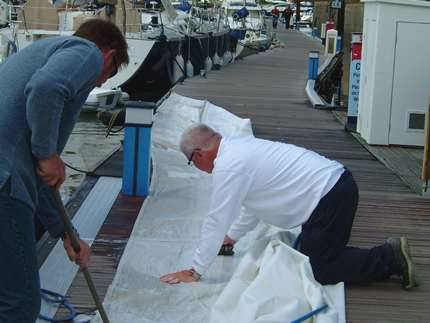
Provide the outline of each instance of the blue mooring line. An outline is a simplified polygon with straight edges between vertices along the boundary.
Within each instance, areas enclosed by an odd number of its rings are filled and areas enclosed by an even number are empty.
[[[60,305],[62,305],[70,312],[67,316],[60,320],[55,319],[44,315],[43,314],[39,314],[39,318],[49,322],[55,323],[74,320],[73,319],[76,317],[77,313],[74,307],[70,304],[68,302],[65,296],[55,292],[45,289],[41,289],[41,297],[48,303],[56,303]]]
[[[46,316],[42,314],[39,314],[39,318],[48,322],[55,323],[60,323],[72,321],[79,315],[84,314],[88,314],[90,313],[78,312],[72,304],[68,302],[67,298],[65,296],[53,291],[41,288],[41,297],[48,303],[55,303],[61,305],[69,311],[68,315],[60,319],[56,319]],[[82,321],[82,323],[88,323],[91,321],[89,320],[85,321]]]
[[[292,321],[289,323],[299,323],[304,321],[315,315],[324,310],[328,308],[328,306],[329,305],[325,304],[319,308],[308,313],[299,318]]]

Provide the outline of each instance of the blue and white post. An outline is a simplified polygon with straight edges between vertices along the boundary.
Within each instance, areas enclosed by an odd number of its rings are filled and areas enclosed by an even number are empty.
[[[151,131],[152,127],[155,104],[151,102],[131,101],[126,106],[125,129],[124,154],[123,159],[123,175],[122,192],[124,195],[139,196],[146,196],[149,194],[150,172]]]
[[[310,51],[308,55],[309,60],[309,64],[308,79],[311,80],[316,80],[318,75],[319,59],[319,51]]]
[[[342,38],[341,36],[337,36],[336,49],[336,54],[342,51]]]
[[[362,40],[362,32],[353,32],[352,35],[351,60],[350,68],[349,81],[348,107],[347,116],[347,123],[345,127],[348,130],[355,130],[357,122],[358,110],[358,106],[360,87],[360,76],[361,62]]]

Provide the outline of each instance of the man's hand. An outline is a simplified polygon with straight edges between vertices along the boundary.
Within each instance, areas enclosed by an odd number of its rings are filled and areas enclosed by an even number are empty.
[[[65,165],[61,159],[58,155],[54,155],[47,159],[37,159],[36,172],[43,182],[49,186],[53,187],[57,190],[65,180]]]
[[[88,244],[85,242],[78,238],[77,238],[80,248],[80,249],[79,253],[75,253],[75,252],[72,246],[71,241],[66,232],[65,237],[63,244],[70,261],[74,262],[82,268],[87,267],[91,254],[91,250]]]
[[[237,242],[236,241],[232,239],[227,235],[226,234],[223,241],[223,245],[233,245]]]
[[[188,283],[195,282],[199,280],[196,276],[195,278],[195,273],[192,272],[194,271],[190,269],[188,270],[184,270],[177,272],[168,274],[161,277],[160,276],[160,281],[165,283],[172,284],[176,284],[181,282]]]

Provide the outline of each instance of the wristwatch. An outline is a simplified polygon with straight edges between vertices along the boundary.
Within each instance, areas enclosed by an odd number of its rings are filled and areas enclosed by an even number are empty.
[[[194,268],[192,268],[189,270],[191,273],[193,278],[197,280],[197,281],[200,280],[201,276],[201,274],[200,274],[197,272],[196,272]]]

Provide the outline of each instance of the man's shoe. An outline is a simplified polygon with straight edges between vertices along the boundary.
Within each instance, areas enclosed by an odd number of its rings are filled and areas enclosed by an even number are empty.
[[[391,246],[394,253],[397,264],[399,264],[401,268],[402,281],[402,285],[404,289],[410,289],[417,285],[415,279],[414,268],[410,254],[409,247],[406,237],[402,237],[398,238],[388,238],[387,243]]]

